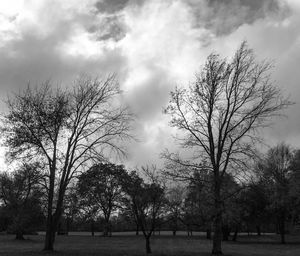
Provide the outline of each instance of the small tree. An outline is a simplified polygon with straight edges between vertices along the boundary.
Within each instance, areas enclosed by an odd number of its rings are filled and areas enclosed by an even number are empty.
[[[124,191],[127,195],[124,201],[125,204],[132,212],[145,238],[146,242],[146,254],[151,253],[150,239],[158,223],[159,219],[162,209],[165,204],[165,191],[164,187],[159,184],[154,176],[152,176],[149,183],[145,183],[143,179],[135,172],[131,172],[130,174],[124,177],[122,182]],[[148,168],[145,169],[148,171]]]
[[[193,149],[193,162],[182,161],[177,155],[165,151],[164,156],[168,162],[180,169],[178,175],[189,166],[200,168],[210,169],[213,175],[214,205],[214,233],[212,255],[222,255],[221,243],[222,237],[222,209],[221,188],[224,175],[231,170],[241,170],[241,165],[245,163],[245,159],[254,153],[252,145],[258,140],[256,132],[258,128],[265,126],[267,121],[281,110],[291,104],[289,101],[282,97],[280,91],[272,84],[269,73],[271,66],[268,62],[258,63],[255,59],[253,52],[244,42],[234,55],[232,61],[223,60],[216,54],[210,54],[202,71],[196,75],[196,79],[187,90],[178,88],[171,94],[171,99],[165,112],[171,116],[170,126],[177,128],[183,132],[183,136],[176,137],[183,147]]]
[[[119,97],[120,91],[114,75],[103,80],[90,78],[85,76],[75,81],[74,86],[70,89],[53,89],[49,81],[33,90],[30,86],[26,89],[7,101],[8,113],[4,118],[3,127],[3,138],[8,149],[10,158],[14,159],[20,157],[28,160],[37,159],[46,164],[44,180],[44,185],[47,192],[47,217],[45,243],[44,250],[53,250],[55,235],[62,212],[65,192],[70,182],[84,166],[91,164],[91,159],[105,159],[109,153],[124,154],[124,150],[120,146],[117,140],[130,139],[129,124],[132,118],[127,108],[121,105]]]
[[[104,217],[104,230],[103,235],[108,237],[110,229],[110,218],[112,213],[120,207],[122,196],[121,179],[124,175],[125,171],[123,166],[110,163],[99,163],[90,168],[89,170],[79,176],[78,185],[78,191],[81,197],[85,203],[91,208],[96,209],[101,211]]]

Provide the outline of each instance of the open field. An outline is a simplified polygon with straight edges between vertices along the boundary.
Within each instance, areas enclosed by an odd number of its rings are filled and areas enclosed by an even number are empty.
[[[58,256],[94,256],[98,255],[105,256],[131,255],[136,256],[141,255],[145,255],[144,240],[143,236],[133,236],[127,235],[125,236],[119,235],[107,238],[97,236],[93,237],[76,235],[66,236],[57,236],[55,247],[56,250],[53,255]],[[240,237],[238,242],[223,242],[223,251],[225,255],[238,256],[263,256],[267,255],[278,256],[295,256],[300,255],[300,237],[287,237],[288,244],[284,245],[278,244],[279,237],[274,235],[266,235],[259,238],[255,236],[244,236]],[[179,255],[200,256],[208,256],[211,249],[211,242],[203,238],[198,236],[189,237],[185,236],[178,236],[174,237],[166,235],[152,237],[154,238],[151,241],[153,255],[158,256],[165,256],[170,255],[175,256]],[[14,240],[14,236],[8,235],[0,235],[0,255],[7,256],[26,256],[49,255],[42,251],[44,236],[40,235],[36,236],[26,236],[26,241],[18,241]]]

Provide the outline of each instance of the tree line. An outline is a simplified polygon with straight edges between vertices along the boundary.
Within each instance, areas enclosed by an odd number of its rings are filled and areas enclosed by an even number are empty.
[[[181,182],[174,186],[166,186],[166,177],[159,175],[154,167],[145,167],[141,170],[129,172],[121,165],[102,162],[94,165],[85,172],[79,175],[77,183],[72,185],[66,192],[65,202],[58,227],[57,234],[66,234],[70,231],[90,231],[93,237],[96,230],[103,232],[103,236],[112,236],[112,230],[119,231],[135,231],[144,235],[146,244],[146,252],[151,253],[150,239],[153,234],[162,230],[171,231],[175,237],[177,231],[185,230],[189,236],[194,231],[206,232],[206,238],[211,239],[214,218],[212,180],[211,174],[207,171],[193,170],[193,175],[188,183]],[[265,156],[256,162],[252,181],[244,185],[236,181],[232,175],[226,176],[222,190],[223,207],[222,212],[222,241],[230,240],[236,241],[239,232],[256,232],[259,237],[262,232],[275,232],[281,235],[281,243],[285,243],[285,234],[292,231],[299,223],[300,209],[299,192],[300,177],[298,171],[300,167],[300,150],[292,150],[287,144],[279,144],[269,150]],[[12,173],[2,173],[0,181],[2,206],[0,210],[1,229],[16,234],[16,239],[23,239],[23,235],[33,232],[43,227],[46,221],[43,209],[45,204],[40,186],[42,178],[40,167],[36,164],[31,165],[23,164],[18,170]]]
[[[260,141],[259,130],[269,124],[272,117],[280,115],[282,110],[292,104],[272,82],[270,72],[272,65],[266,61],[257,61],[253,52],[244,41],[231,60],[223,59],[218,54],[210,54],[203,68],[188,87],[178,87],[171,93],[169,105],[163,110],[170,118],[170,126],[177,128],[179,132],[176,138],[183,152],[188,152],[189,157],[183,157],[181,152],[172,152],[165,150],[161,155],[165,159],[164,176],[187,185],[172,190],[166,185],[166,181],[146,167],[140,172],[126,172],[124,166],[111,163],[115,156],[126,156],[124,141],[134,139],[132,131],[135,116],[121,97],[121,90],[114,74],[103,79],[83,76],[76,80],[72,86],[67,88],[56,88],[48,81],[37,87],[30,86],[7,100],[7,113],[3,116],[1,129],[3,144],[7,150],[7,160],[17,163],[16,172],[1,174],[1,196],[3,212],[14,212],[7,224],[20,238],[26,223],[40,219],[26,214],[16,214],[31,208],[30,204],[34,204],[37,208],[35,212],[46,219],[45,250],[53,250],[56,233],[60,226],[62,215],[85,212],[92,222],[100,211],[103,217],[105,235],[109,234],[111,214],[127,213],[145,236],[147,252],[151,252],[150,238],[158,224],[165,222],[165,216],[172,216],[173,230],[177,230],[178,221],[189,227],[198,226],[206,229],[209,239],[212,233],[213,244],[212,255],[222,255],[221,241],[227,238],[232,228],[237,233],[244,224],[248,213],[249,220],[259,219],[255,226],[260,227],[267,210],[255,216],[250,214],[254,205],[246,203],[251,209],[241,208],[244,201],[253,200],[260,193],[267,197],[258,205],[277,213],[276,224],[284,243],[285,221],[291,217],[288,204],[297,198],[297,186],[292,186],[292,182],[297,182],[297,154],[291,151],[289,147],[283,144],[270,150],[266,157],[259,156],[255,147]],[[252,182],[246,181],[245,175],[251,176]],[[298,212],[292,216],[296,222]],[[80,205],[72,204],[72,200]],[[260,191],[261,187],[267,191]]]

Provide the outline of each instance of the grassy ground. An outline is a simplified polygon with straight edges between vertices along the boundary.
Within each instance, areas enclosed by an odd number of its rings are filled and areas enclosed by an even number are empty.
[[[94,256],[98,255],[105,256],[124,256],[128,255],[132,256],[145,255],[145,244],[143,236],[123,236],[119,234],[110,238],[106,238],[97,236],[93,237],[76,235],[77,236],[61,236],[57,237],[55,245],[56,250],[52,255],[59,256]],[[278,243],[280,237],[273,235],[274,236],[266,235],[259,238],[255,236],[244,236],[240,237],[238,242],[223,242],[223,251],[225,255],[238,256],[264,256],[268,255],[277,256],[295,256],[300,255],[300,237],[287,237],[289,244],[283,245]],[[164,236],[155,236],[151,241],[153,256],[165,256],[169,255],[176,256],[188,256],[203,256],[210,255],[211,247],[211,242],[202,237],[196,236],[191,237],[183,236],[171,237],[173,236],[162,235]],[[27,240],[21,241],[14,240],[14,236],[6,235],[0,235],[0,255],[7,256],[26,256],[49,255],[42,251],[44,236],[40,235],[36,236],[25,236]]]

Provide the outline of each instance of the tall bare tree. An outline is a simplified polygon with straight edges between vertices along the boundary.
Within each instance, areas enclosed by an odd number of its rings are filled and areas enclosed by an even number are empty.
[[[215,54],[210,54],[202,71],[196,75],[196,79],[188,89],[178,88],[171,93],[171,99],[165,112],[171,116],[170,126],[177,128],[183,132],[183,136],[176,136],[183,147],[193,149],[194,162],[182,161],[177,155],[165,151],[164,156],[169,163],[178,165],[181,171],[194,168],[209,168],[213,174],[214,202],[214,233],[212,254],[217,255],[222,254],[221,243],[222,210],[221,187],[225,173],[242,164],[244,159],[253,154],[252,145],[258,140],[257,129],[268,124],[269,119],[280,113],[278,112],[292,103],[282,96],[280,90],[274,86],[270,78],[271,63],[265,61],[261,62],[256,61],[253,51],[243,42],[231,61],[224,60]]]
[[[82,167],[90,164],[92,159],[105,159],[108,153],[114,152],[118,154],[124,154],[124,150],[117,141],[131,138],[130,132],[130,123],[132,116],[126,107],[122,106],[118,97],[120,93],[119,87],[114,75],[102,80],[83,76],[76,80],[71,89],[54,89],[49,81],[36,88],[28,86],[26,90],[22,91],[7,101],[8,113],[4,118],[4,135],[5,144],[9,149],[9,158],[37,159],[46,164],[45,183],[45,188],[47,192],[47,220],[45,244],[44,250],[53,250],[56,230],[62,213],[64,196],[68,185]]]

